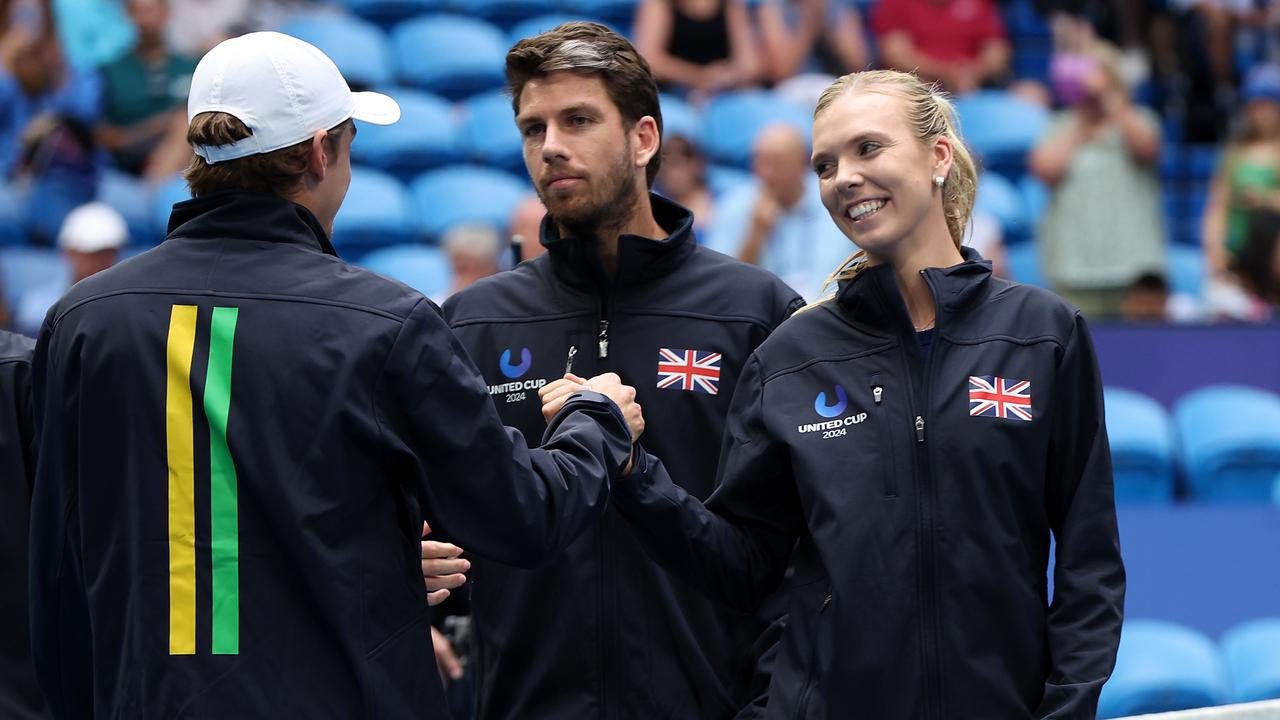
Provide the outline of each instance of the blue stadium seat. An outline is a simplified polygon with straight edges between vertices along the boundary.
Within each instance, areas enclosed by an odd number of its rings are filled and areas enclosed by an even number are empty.
[[[1043,182],[1028,173],[1018,181],[1018,188],[1023,200],[1023,204],[1027,217],[1030,231],[1027,240],[1034,236],[1036,228],[1048,210],[1051,200],[1050,192]]]
[[[994,91],[981,91],[956,99],[955,105],[964,137],[981,158],[984,167],[1016,180],[1025,175],[1027,154],[1039,139],[1048,120],[1047,111],[1004,92]]]
[[[811,115],[806,109],[787,102],[765,91],[749,90],[721,95],[711,101],[703,113],[702,132],[702,147],[712,161],[745,168],[749,166],[753,140],[760,130],[777,123],[787,123],[795,126],[807,135],[811,132]]]
[[[1280,618],[1266,618],[1245,623],[1234,628],[1222,636],[1221,644],[1231,682],[1230,702],[1241,703],[1280,698]]]
[[[459,144],[464,157],[469,161],[491,166],[516,173],[525,173],[522,139],[514,120],[514,113],[511,98],[501,91],[472,97],[463,104],[459,138]]]
[[[389,39],[381,29],[372,23],[349,15],[333,14],[315,14],[297,17],[286,23],[280,31],[315,45],[333,60],[349,84],[357,88],[381,87],[390,84],[395,77],[394,62]]]
[[[1011,279],[1024,284],[1047,288],[1048,284],[1043,272],[1038,244],[1034,242],[1026,242],[1006,247],[1006,262]]]
[[[1185,148],[1186,156],[1186,170],[1188,179],[1203,182],[1210,181],[1216,167],[1222,150],[1217,145],[1190,145]]]
[[[392,40],[401,81],[441,95],[452,100],[499,88],[503,85],[505,56],[508,48],[504,34],[495,26],[477,19],[455,15],[431,15],[403,21],[392,30]]]
[[[1112,460],[1116,501],[1122,503],[1168,502],[1173,498],[1175,486],[1175,446],[1172,420],[1168,413],[1159,403],[1147,396],[1133,391],[1107,387],[1105,391],[1106,420]]]
[[[598,20],[617,28],[624,29],[629,28],[632,23],[639,0],[562,0],[562,9],[566,12],[588,18]]]
[[[585,19],[581,16],[565,13],[549,13],[530,18],[517,23],[507,32],[507,39],[510,46],[523,39],[534,36],[553,29],[564,23]]]
[[[986,172],[980,176],[974,209],[983,211],[993,216],[1002,226],[1004,238],[1007,244],[1018,244],[1031,237],[1032,229],[1027,216],[1022,196],[1014,184],[999,174]]]
[[[1222,703],[1227,697],[1227,678],[1221,655],[1212,641],[1197,631],[1174,623],[1154,620],[1127,620],[1124,625],[1115,670],[1102,691],[1098,707],[1098,718],[1113,718],[1210,706]]]
[[[1218,385],[1200,389],[1183,397],[1175,407],[1174,416],[1181,437],[1183,456],[1191,492],[1197,499],[1213,501],[1249,501],[1263,503],[1268,501],[1273,480],[1280,469],[1280,397],[1265,390],[1244,386]]]
[[[385,28],[407,19],[420,15],[445,11],[447,4],[445,0],[339,0],[340,3],[356,15],[376,23]]]
[[[1181,243],[1170,243],[1167,248],[1169,284],[1172,291],[1178,293],[1186,294],[1196,298],[1200,298],[1205,272],[1204,253],[1202,249]]]
[[[663,136],[681,135],[695,143],[700,143],[700,120],[699,113],[687,102],[681,98],[674,95],[664,93],[659,96],[660,108],[663,120]]]
[[[454,225],[464,222],[484,222],[498,228],[506,228],[513,208],[531,191],[527,183],[511,174],[490,168],[463,165],[439,169],[424,174],[413,182],[411,191],[418,214],[419,227],[431,242],[437,241],[442,234]]]
[[[31,290],[50,285],[66,275],[69,271],[61,254],[54,249],[38,247],[13,246],[0,248],[0,281],[3,285],[4,297],[9,309],[16,309],[23,295]]]
[[[1160,172],[1162,181],[1167,187],[1174,183],[1179,182],[1185,179],[1185,158],[1182,146],[1172,138],[1166,136],[1161,150],[1160,163]]]
[[[355,260],[374,249],[413,242],[415,238],[412,203],[404,185],[393,176],[371,168],[353,167],[351,183],[343,204],[334,222],[333,243],[338,253]]]
[[[184,179],[179,175],[158,186],[153,190],[151,200],[152,215],[157,234],[161,238],[167,236],[169,221],[173,206],[179,202],[191,199],[191,192]]]
[[[1273,484],[1272,496],[1273,505],[1280,506],[1280,474],[1277,475]]]
[[[359,124],[358,135],[352,146],[352,160],[388,172],[407,182],[424,171],[457,162],[462,156],[456,124],[453,104],[437,96],[411,89],[394,89],[386,92],[400,104],[402,114],[400,122],[390,125]]]
[[[448,292],[452,279],[452,269],[446,255],[440,248],[420,245],[397,245],[376,250],[363,257],[359,264],[367,269],[399,281],[438,301]]]
[[[450,0],[450,11],[471,16],[499,25],[509,29],[519,22],[554,12],[558,4],[553,0]]]
[[[713,195],[718,197],[742,185],[753,182],[754,176],[749,172],[738,168],[712,164],[707,167],[707,184]]]

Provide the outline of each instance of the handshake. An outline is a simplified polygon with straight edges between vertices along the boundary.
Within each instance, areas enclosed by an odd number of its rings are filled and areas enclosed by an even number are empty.
[[[539,390],[539,397],[543,404],[542,413],[547,422],[551,421],[572,394],[585,390],[592,391],[605,395],[619,407],[630,430],[632,442],[638,440],[645,428],[645,424],[640,405],[635,402],[636,392],[634,387],[622,383],[620,377],[614,373],[605,373],[589,379],[584,379],[567,372],[564,377],[546,385]]]

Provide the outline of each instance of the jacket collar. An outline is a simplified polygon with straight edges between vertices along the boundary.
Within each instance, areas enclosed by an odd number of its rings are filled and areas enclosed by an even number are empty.
[[[274,194],[242,191],[224,191],[200,196],[174,205],[168,225],[167,238],[222,239],[256,240],[305,245],[329,255],[337,256],[325,230],[313,214],[306,208]]]
[[[668,274],[677,267],[694,251],[696,244],[692,231],[693,216],[690,211],[651,192],[650,200],[656,221],[668,234],[665,238],[655,239],[626,234],[619,236],[617,271],[613,279],[609,278],[599,257],[597,237],[562,237],[556,225],[549,216],[544,218],[541,228],[541,242],[547,249],[553,269],[560,279],[570,285],[602,288],[643,282]]]
[[[891,266],[886,263],[862,270],[853,279],[840,282],[837,294],[837,304],[844,313],[851,315],[855,322],[883,332],[898,334],[914,333],[914,328]],[[969,247],[961,247],[963,262],[947,268],[927,268],[922,272],[934,293],[937,304],[935,327],[941,328],[973,305],[984,296],[991,274],[991,263],[983,259],[977,251]]]

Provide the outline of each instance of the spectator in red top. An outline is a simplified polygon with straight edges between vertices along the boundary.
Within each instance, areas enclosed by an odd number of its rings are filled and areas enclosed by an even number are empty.
[[[879,44],[882,62],[885,66],[906,71],[916,71],[921,78],[940,81],[951,93],[962,94],[1005,78],[1009,68],[1010,49],[1004,25],[993,0],[880,0],[873,10],[872,25]]]

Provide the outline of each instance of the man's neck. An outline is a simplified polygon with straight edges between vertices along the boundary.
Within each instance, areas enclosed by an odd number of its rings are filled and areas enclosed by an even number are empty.
[[[609,277],[615,276],[617,271],[619,237],[624,234],[659,239],[667,236],[667,231],[661,227],[654,216],[650,198],[646,191],[633,205],[632,211],[618,222],[604,224],[592,230],[581,231],[577,230],[571,231],[563,226],[558,227],[562,235],[574,233],[596,239],[600,259]]]

